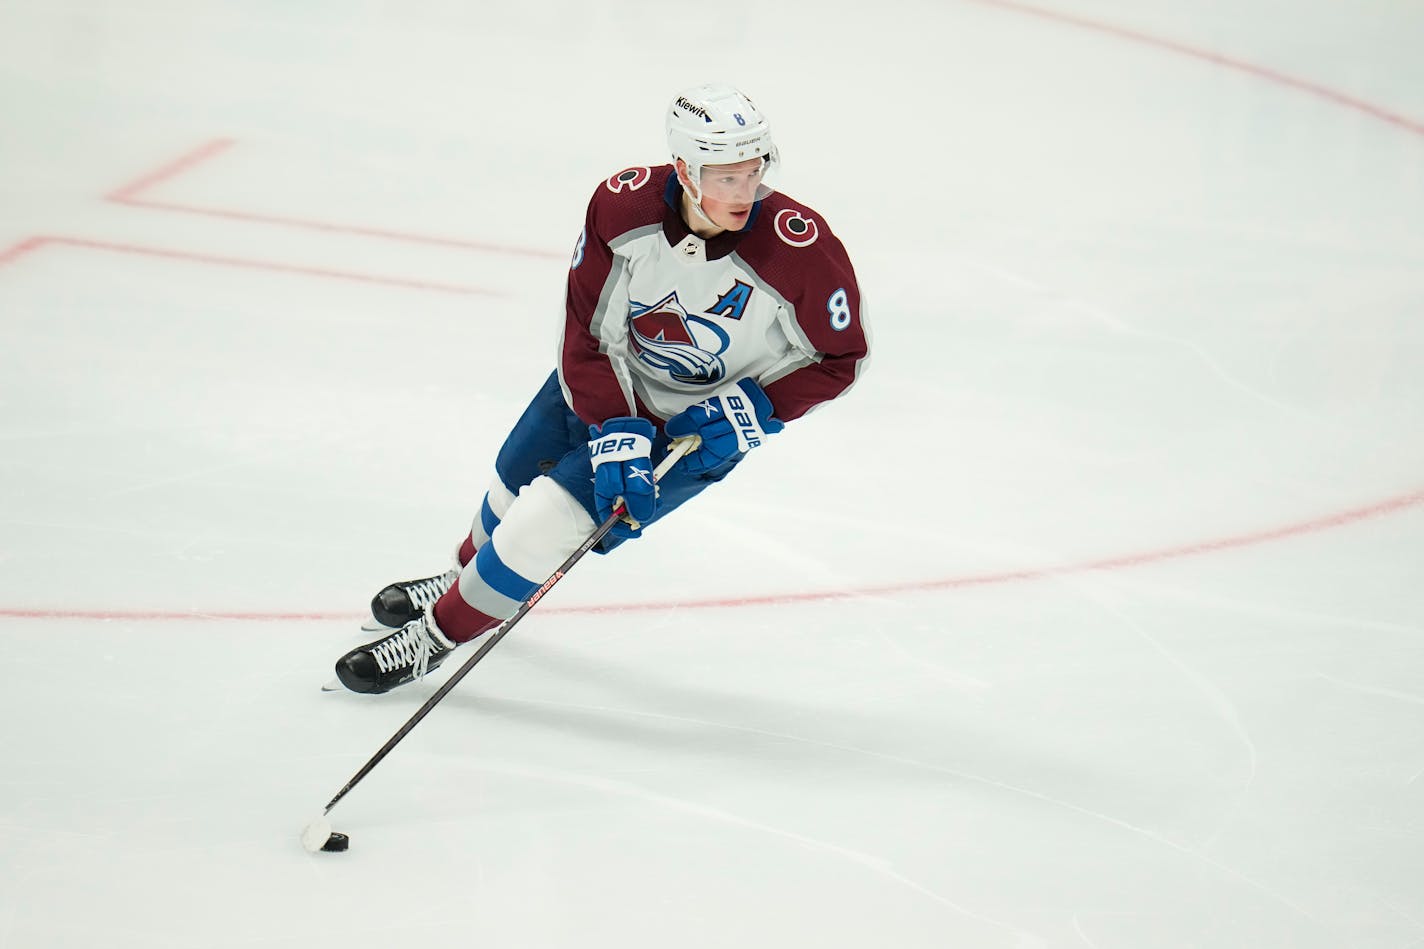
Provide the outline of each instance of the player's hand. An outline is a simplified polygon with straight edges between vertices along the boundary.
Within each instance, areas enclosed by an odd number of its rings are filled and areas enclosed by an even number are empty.
[[[641,533],[641,525],[651,520],[656,512],[657,498],[650,455],[655,428],[649,420],[633,417],[618,417],[607,420],[600,426],[589,426],[589,453],[594,472],[594,491],[600,520],[607,520],[612,514],[620,497],[626,506],[626,516],[634,522],[630,529],[614,528],[618,536],[635,537]]]
[[[766,436],[780,432],[785,424],[773,416],[773,407],[760,386],[750,378],[746,378],[703,401],[693,405],[667,421],[663,428],[669,437],[678,438],[695,434],[701,437],[701,446],[686,456],[682,463],[688,472],[696,474],[718,466],[762,444]]]

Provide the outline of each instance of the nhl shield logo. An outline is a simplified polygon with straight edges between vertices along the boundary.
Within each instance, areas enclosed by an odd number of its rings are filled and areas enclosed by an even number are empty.
[[[629,333],[631,349],[641,362],[668,374],[674,381],[699,385],[710,385],[721,381],[726,376],[726,368],[721,356],[730,344],[730,338],[723,330],[707,319],[688,314],[674,291],[655,304],[647,305],[630,300]]]

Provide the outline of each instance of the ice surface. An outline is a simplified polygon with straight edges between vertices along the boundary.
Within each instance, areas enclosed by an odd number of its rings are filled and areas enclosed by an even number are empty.
[[[785,3],[738,9],[662,3],[61,4],[16,0],[0,16],[0,644],[0,947],[681,947],[1380,947],[1424,945],[1424,126],[1423,17],[1405,4],[1006,2]],[[826,214],[853,254],[871,306],[877,355],[852,396],[795,424],[718,488],[615,556],[582,563],[330,816],[351,852],[308,855],[299,841],[306,822],[434,690],[430,684],[378,698],[319,692],[381,585],[439,571],[476,509],[501,438],[552,364],[564,272],[591,188],[623,166],[664,161],[659,111],[678,87],[711,77],[736,81],[770,114],[785,161],[784,188]]]

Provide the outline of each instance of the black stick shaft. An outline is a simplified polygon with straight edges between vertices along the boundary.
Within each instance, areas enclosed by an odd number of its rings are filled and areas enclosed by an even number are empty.
[[[626,507],[620,504],[615,510],[564,562],[548,579],[523,602],[515,613],[503,622],[495,632],[489,635],[479,648],[401,727],[362,767],[331,800],[324,808],[323,814],[327,814],[378,765],[535,605],[576,563],[599,543],[626,514]],[[667,456],[654,473],[655,480],[659,479],[686,453],[696,447],[697,440],[689,438],[674,443]]]

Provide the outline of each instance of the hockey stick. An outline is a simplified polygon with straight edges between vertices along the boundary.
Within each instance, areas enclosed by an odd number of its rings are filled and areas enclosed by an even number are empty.
[[[327,804],[321,814],[307,826],[302,835],[302,844],[309,852],[346,850],[349,840],[346,835],[333,832],[327,817],[336,805],[375,768],[538,602],[585,555],[592,549],[626,516],[626,506],[619,497],[612,514],[519,606],[516,612],[502,623],[496,631],[488,636],[477,651],[447,680],[363,766]],[[694,435],[673,442],[666,456],[653,473],[654,483],[662,479],[683,456],[697,447],[701,440]]]

